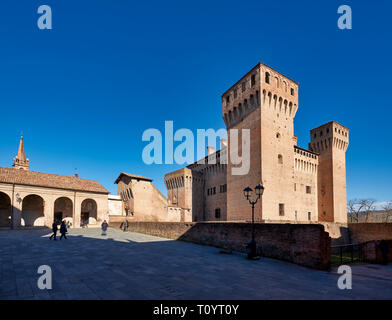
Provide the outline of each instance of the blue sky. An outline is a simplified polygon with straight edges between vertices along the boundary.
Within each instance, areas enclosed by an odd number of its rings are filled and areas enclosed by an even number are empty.
[[[148,1],[102,0],[98,1],[2,0],[0,6],[0,138],[0,166],[10,166],[17,151],[20,132],[24,132],[26,153],[31,160],[31,170],[70,175],[78,168],[79,177],[98,180],[112,193],[116,192],[114,181],[120,172],[130,172],[151,177],[158,188],[166,195],[162,175],[179,167],[175,165],[144,165],[141,156],[146,143],[141,140],[143,131],[149,128],[164,129],[164,120],[174,120],[174,129],[222,128],[220,95],[260,60],[300,83],[299,108],[295,120],[295,130],[299,146],[306,147],[309,141],[309,130],[331,120],[337,121],[350,129],[350,144],[347,154],[348,198],[372,197],[379,201],[392,200],[392,164],[391,131],[392,105],[390,95],[392,66],[391,23],[392,5],[390,1],[304,1]],[[337,29],[337,8],[343,4],[351,5],[353,12],[353,30]],[[50,5],[53,11],[53,30],[37,29],[37,7],[44,4]]]

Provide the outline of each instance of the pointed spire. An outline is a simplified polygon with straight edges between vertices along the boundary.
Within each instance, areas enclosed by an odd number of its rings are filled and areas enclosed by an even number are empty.
[[[13,167],[16,169],[21,169],[28,170],[29,168],[29,161],[30,160],[26,159],[24,147],[23,136],[23,132],[22,132],[19,145],[18,153],[16,157],[14,158],[13,163]]]
[[[24,149],[23,136],[23,132],[22,132],[19,146],[17,158],[20,160],[18,161],[24,161],[22,162],[26,161],[25,153]]]

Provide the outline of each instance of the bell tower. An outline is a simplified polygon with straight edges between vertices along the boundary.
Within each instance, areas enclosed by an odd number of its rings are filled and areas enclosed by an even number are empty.
[[[13,159],[13,168],[16,169],[29,170],[29,159],[26,159],[24,147],[23,136],[23,132],[20,139],[20,140],[18,152],[17,156]]]

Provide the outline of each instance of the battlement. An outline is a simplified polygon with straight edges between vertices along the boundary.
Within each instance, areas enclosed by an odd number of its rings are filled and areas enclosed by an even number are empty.
[[[298,106],[298,83],[283,75],[279,72],[268,66],[260,62],[230,88],[222,96],[222,110],[223,118],[227,127],[230,128],[240,122],[255,109],[261,106],[269,107],[276,114],[283,114],[291,118],[295,116]]]
[[[341,150],[345,152],[349,144],[349,129],[338,123],[334,121],[332,121],[325,124],[310,131],[311,141],[308,148],[315,152],[322,153],[327,151],[331,151],[333,147],[334,148]]]

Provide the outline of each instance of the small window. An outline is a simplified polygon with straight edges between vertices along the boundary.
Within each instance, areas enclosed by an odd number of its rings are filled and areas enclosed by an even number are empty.
[[[297,211],[295,211],[295,218],[296,222],[298,219],[297,215]]]
[[[285,212],[284,214],[284,205],[285,204],[281,203],[279,205],[279,216],[284,216]]]
[[[278,164],[283,164],[283,157],[280,153],[278,156]]]
[[[229,94],[226,98],[226,104],[229,104],[230,102],[230,98]]]
[[[236,88],[234,91],[234,97],[236,100],[238,91]]]
[[[208,197],[210,194],[210,189],[208,187],[207,192]]]
[[[320,138],[323,134],[323,131],[320,131]]]
[[[216,208],[215,211],[215,218],[219,219],[221,217],[221,213],[220,208]]]
[[[310,186],[306,186],[306,192],[307,194],[311,194],[311,187]]]
[[[316,138],[317,134],[315,132],[314,134],[314,138]]]
[[[265,82],[269,84],[270,82],[270,75],[267,71],[265,75]]]
[[[295,192],[297,188],[296,187],[296,183],[294,183],[294,190]]]
[[[308,220],[311,221],[311,212],[308,212]]]
[[[242,85],[242,92],[245,92],[246,88],[246,82],[243,82]]]
[[[277,133],[276,135],[276,139],[277,137],[278,139],[281,137],[280,133]]]
[[[227,185],[225,184],[223,185],[221,185],[220,188],[220,193],[222,193],[226,192]]]
[[[293,97],[294,95],[294,88],[291,88],[290,92]]]
[[[251,77],[251,86],[253,87],[256,83],[256,77],[257,76],[253,75]]]

